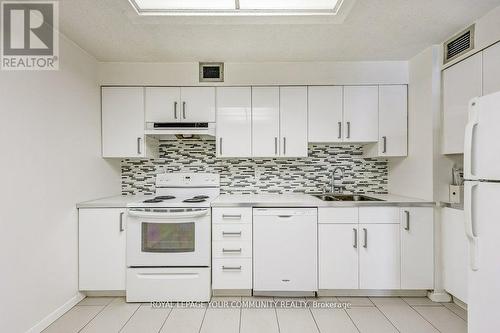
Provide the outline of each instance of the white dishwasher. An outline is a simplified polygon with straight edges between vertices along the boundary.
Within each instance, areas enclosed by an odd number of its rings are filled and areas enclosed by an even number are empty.
[[[253,232],[254,250],[253,259],[254,273],[253,286],[254,292],[282,292],[309,293],[317,291],[317,208],[254,208],[253,213]]]

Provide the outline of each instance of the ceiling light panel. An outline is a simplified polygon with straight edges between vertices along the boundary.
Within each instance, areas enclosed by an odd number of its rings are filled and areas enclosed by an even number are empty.
[[[235,10],[235,0],[133,0],[140,11],[158,11],[181,10]]]
[[[243,10],[331,10],[335,10],[340,0],[239,0],[240,8]]]

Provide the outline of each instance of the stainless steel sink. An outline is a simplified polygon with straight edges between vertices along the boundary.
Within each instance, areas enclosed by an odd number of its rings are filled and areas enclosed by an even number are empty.
[[[383,200],[363,195],[351,194],[340,194],[336,195],[332,194],[315,194],[312,196],[314,196],[324,201],[377,201],[383,201]]]

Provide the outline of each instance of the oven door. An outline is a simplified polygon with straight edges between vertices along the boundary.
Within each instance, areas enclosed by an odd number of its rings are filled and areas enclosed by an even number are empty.
[[[211,218],[210,209],[204,208],[180,209],[128,209],[127,229],[127,267],[206,267],[210,266],[210,250]]]

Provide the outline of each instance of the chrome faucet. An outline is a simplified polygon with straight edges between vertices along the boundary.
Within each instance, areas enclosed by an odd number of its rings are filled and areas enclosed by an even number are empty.
[[[343,184],[338,186],[335,185],[335,175],[339,170],[341,173],[341,180],[343,183],[344,172],[343,168],[339,167],[335,167],[331,174],[331,182],[330,187],[331,185],[330,191],[332,194],[336,194],[338,191],[338,194],[342,194],[345,187]]]

